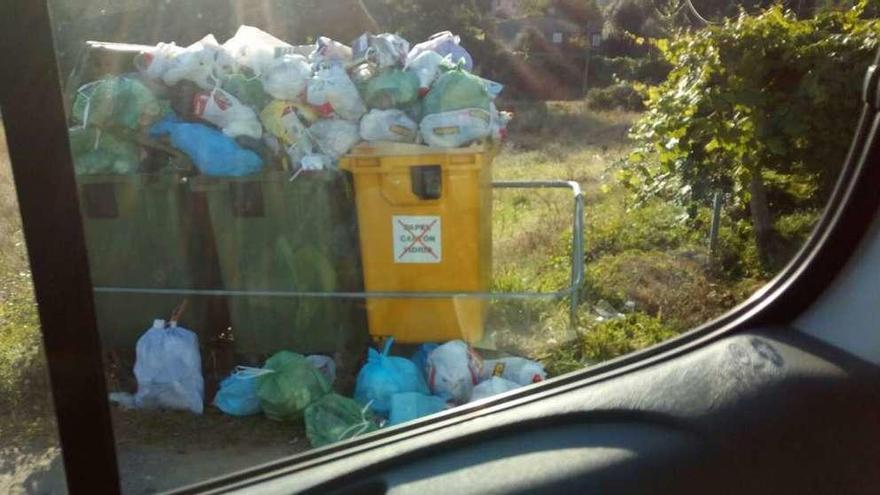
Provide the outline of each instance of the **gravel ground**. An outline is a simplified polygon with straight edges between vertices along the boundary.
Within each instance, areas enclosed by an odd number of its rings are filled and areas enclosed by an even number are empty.
[[[178,412],[113,410],[113,416],[123,493],[136,495],[154,493],[197,482],[299,453],[310,448],[301,425],[276,423],[261,416],[246,418],[232,418],[210,408],[201,416]],[[63,465],[57,441],[43,438],[0,447],[0,494],[67,494]]]

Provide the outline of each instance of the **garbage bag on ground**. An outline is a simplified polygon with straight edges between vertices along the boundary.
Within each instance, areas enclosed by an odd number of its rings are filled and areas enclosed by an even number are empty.
[[[262,75],[263,85],[266,92],[274,98],[281,100],[297,100],[302,96],[312,75],[312,68],[305,57],[293,54],[289,54],[276,59],[270,64]]]
[[[335,65],[318,71],[309,81],[307,89],[307,100],[309,104],[315,107],[325,116],[329,116],[334,113],[342,119],[357,121],[367,110],[356,87],[349,77],[343,67]]]
[[[440,397],[413,392],[406,393],[399,393],[391,395],[390,404],[390,409],[388,425],[392,426],[413,420],[448,409],[448,403]]]
[[[546,379],[546,372],[541,364],[535,361],[520,357],[510,357],[491,360],[484,360],[481,379],[486,380],[492,377],[500,377],[518,384],[519,385],[528,385],[532,383],[536,383]]]
[[[138,171],[140,162],[140,148],[133,142],[117,135],[110,131],[92,127],[77,127],[69,130],[70,147],[73,155],[75,172],[80,175],[113,174],[130,174]]]
[[[360,137],[367,141],[387,141],[413,143],[417,140],[419,126],[402,111],[397,109],[383,110],[374,109],[369,112],[360,120]]]
[[[420,132],[426,144],[437,147],[453,148],[463,146],[469,143],[488,137],[492,134],[491,116],[489,112],[481,109],[474,108],[427,115],[422,120],[420,127]]]
[[[207,121],[222,129],[223,133],[233,138],[244,136],[259,140],[262,135],[262,126],[254,110],[243,104],[236,98],[224,90],[217,88],[209,92],[200,92],[195,95],[192,104],[194,117]]]
[[[214,36],[209,34],[200,40],[182,49],[173,44],[167,44],[161,43],[152,50],[140,54],[135,57],[134,64],[143,75],[155,80],[159,79],[169,86],[173,86],[184,79],[193,82],[203,89],[211,89],[219,82],[214,74],[215,64],[218,55],[222,50]]]
[[[144,126],[148,126],[170,111],[168,104],[157,99],[147,86],[133,77],[117,76],[94,81],[79,88],[73,106],[72,113],[75,120],[86,126],[95,126],[106,127],[117,126],[133,129],[138,129]]]
[[[369,348],[367,362],[360,370],[356,382],[354,398],[362,404],[367,405],[377,414],[387,416],[390,410],[391,396],[397,393],[414,392],[429,394],[428,387],[413,362],[405,358],[388,355],[394,339],[388,339],[382,353],[378,353],[375,349]]]
[[[336,378],[336,362],[331,358],[324,355],[311,355],[306,356],[306,360],[322,373],[328,384],[332,386]]]
[[[433,343],[424,343],[419,346],[414,354],[410,358],[425,378],[427,381],[427,358],[430,353],[440,345]]]
[[[307,407],[305,411],[305,420],[306,434],[313,448],[320,447],[378,430],[378,426],[368,407],[364,406],[353,400],[331,392]]]
[[[369,108],[387,109],[408,106],[417,100],[419,93],[419,79],[413,72],[406,72],[399,69],[391,69],[380,73],[367,81],[363,94],[364,100]]]
[[[460,46],[460,38],[448,31],[433,34],[427,41],[415,45],[410,51],[407,57],[407,64],[425,51],[433,51],[443,56],[449,56],[453,64],[457,64],[462,63],[464,68],[470,71],[473,69],[473,61],[471,56],[464,48]]]
[[[257,383],[256,378],[264,374],[271,373],[273,371],[256,368],[237,366],[235,371],[223,380],[214,399],[213,404],[226,414],[237,416],[247,416],[261,413],[260,400],[257,394]]]
[[[298,143],[306,132],[307,118],[317,122],[317,115],[307,106],[284,100],[273,100],[261,111],[260,118],[267,131],[279,139],[286,146]]]
[[[486,85],[481,78],[459,68],[444,73],[439,76],[423,100],[423,114],[428,115],[458,110],[474,108],[489,111],[491,100]]]
[[[414,58],[408,61],[405,70],[416,75],[419,81],[419,95],[424,96],[428,93],[433,83],[443,70],[450,70],[455,67],[448,57],[444,57],[436,52],[430,51],[424,51]]]
[[[221,60],[217,63],[222,66],[224,71],[238,72],[242,66],[249,69],[256,75],[264,74],[276,57],[289,52],[293,49],[291,45],[255,27],[245,25],[241,25],[233,36],[222,45]]]
[[[375,35],[365,33],[352,43],[352,59],[356,61],[359,60],[365,60],[381,69],[395,67],[399,67],[405,64],[410,48],[410,44],[404,39],[396,34],[386,33]]]
[[[472,402],[516,389],[523,386],[517,383],[497,376],[494,376],[476,385],[473,390],[469,401]]]
[[[352,59],[352,49],[346,45],[325,36],[322,36],[317,39],[312,52],[309,57],[310,62],[316,65],[336,65],[341,66],[349,63]]]
[[[244,104],[249,106],[257,111],[262,110],[272,99],[264,90],[262,81],[257,77],[248,77],[242,74],[233,74],[225,78],[221,88],[234,96]]]
[[[159,319],[137,340],[134,372],[138,386],[134,401],[138,408],[164,408],[186,410],[199,414],[203,412],[203,401],[204,387],[198,341],[196,334],[173,323],[166,329],[164,320]]]
[[[359,128],[358,124],[350,121],[339,119],[327,119],[325,120],[320,120],[308,128],[308,133],[314,140],[316,145],[315,150],[332,158],[337,159],[350,151],[360,140]]]
[[[184,152],[193,162],[202,174],[210,176],[243,176],[258,173],[263,165],[262,159],[254,152],[243,148],[232,138],[218,131],[203,124],[183,122],[173,118],[168,118],[157,123],[151,127],[149,134],[153,137],[170,136],[172,146]]]
[[[302,355],[287,351],[280,351],[268,359],[264,365],[265,369],[275,371],[257,377],[257,392],[262,410],[271,419],[280,421],[295,420],[301,417],[308,406],[330,392],[330,386],[320,371],[316,368]]]
[[[459,404],[467,402],[471,395],[474,385],[478,383],[482,368],[482,359],[468,344],[460,340],[453,340],[438,347],[428,355],[427,363],[428,385],[434,394]]]

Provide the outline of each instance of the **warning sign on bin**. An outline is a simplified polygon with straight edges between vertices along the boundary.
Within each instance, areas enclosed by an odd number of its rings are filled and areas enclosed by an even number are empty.
[[[440,263],[442,258],[441,243],[441,221],[439,216],[392,216],[393,228],[394,263]]]

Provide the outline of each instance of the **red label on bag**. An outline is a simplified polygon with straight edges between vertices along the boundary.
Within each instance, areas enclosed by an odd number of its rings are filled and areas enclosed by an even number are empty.
[[[199,92],[194,95],[192,107],[194,115],[201,118],[204,114],[211,99],[211,94],[206,92]],[[214,103],[220,111],[225,111],[231,106],[231,102],[222,94],[216,91],[213,96]]]
[[[206,108],[209,100],[209,95],[206,93],[196,93],[193,98],[192,106],[192,110],[194,115],[200,117],[204,114]]]
[[[319,106],[315,107],[318,112],[324,117],[328,117],[333,115],[334,111],[333,106],[328,102],[327,102]]]
[[[214,101],[215,103],[221,111],[224,111],[231,107],[231,101],[226,98],[225,95],[219,92],[214,92],[213,97],[214,95]]]

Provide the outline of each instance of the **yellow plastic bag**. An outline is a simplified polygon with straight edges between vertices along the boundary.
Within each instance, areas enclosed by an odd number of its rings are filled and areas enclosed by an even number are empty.
[[[283,100],[273,100],[261,112],[260,119],[267,130],[286,145],[291,145],[297,143],[308,125],[318,120],[318,113],[306,104]]]

